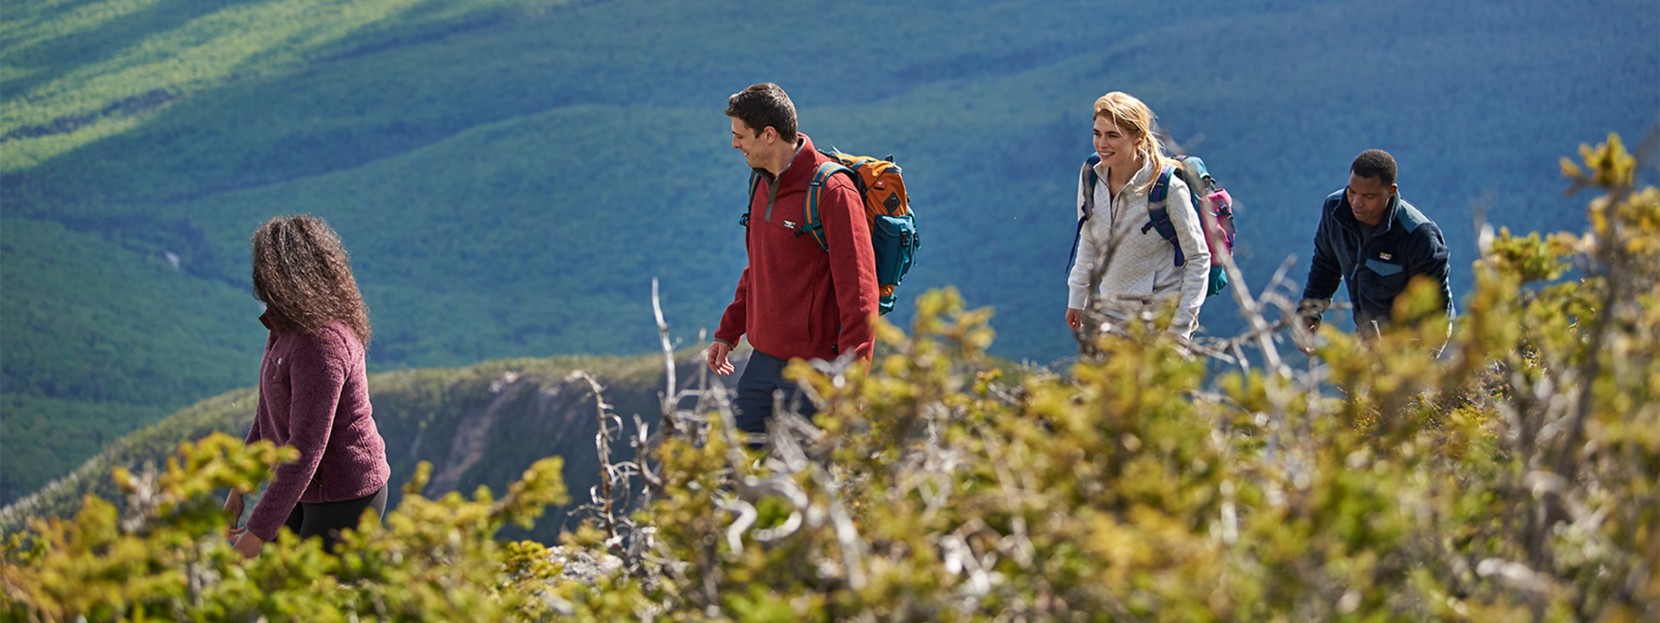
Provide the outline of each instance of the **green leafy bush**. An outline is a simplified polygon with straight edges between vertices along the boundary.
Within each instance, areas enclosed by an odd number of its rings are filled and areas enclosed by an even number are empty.
[[[216,435],[186,447],[161,476],[116,475],[130,496],[126,517],[92,497],[72,521],[38,521],[6,542],[2,613],[17,620],[250,620],[740,620],[1446,620],[1627,621],[1660,616],[1660,491],[1653,478],[1660,466],[1660,190],[1633,187],[1634,160],[1615,137],[1563,168],[1576,185],[1600,188],[1584,234],[1490,237],[1474,270],[1478,280],[1444,354],[1445,324],[1408,321],[1435,316],[1434,290],[1416,286],[1396,304],[1397,329],[1364,343],[1326,326],[1308,368],[1297,370],[1279,356],[1293,293],[1234,291],[1260,331],[1226,343],[1185,344],[1155,329],[1088,337],[1083,358],[1064,373],[1008,366],[987,358],[990,311],[968,309],[952,289],[920,295],[911,334],[883,324],[878,360],[869,368],[791,365],[826,406],[814,422],[783,415],[762,453],[745,450],[722,390],[677,389],[671,352],[661,429],[619,439],[620,425],[599,434],[605,491],[637,491],[631,514],[601,498],[560,545],[494,541],[496,530],[565,500],[557,458],[538,463],[498,501],[487,492],[425,500],[422,468],[383,525],[365,525],[338,558],[286,537],[255,561],[240,565],[224,542],[216,488],[250,486],[285,452]],[[651,460],[612,463],[612,443],[630,443]],[[1236,367],[1208,379],[1204,353],[1224,353]]]

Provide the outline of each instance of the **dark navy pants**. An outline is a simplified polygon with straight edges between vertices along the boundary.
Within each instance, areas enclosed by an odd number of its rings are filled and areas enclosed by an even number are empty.
[[[737,394],[733,404],[739,429],[747,433],[761,434],[766,432],[767,423],[773,416],[775,392],[781,395],[783,406],[809,418],[817,411],[816,407],[796,383],[784,380],[782,373],[788,361],[757,351],[753,352],[737,386]]]

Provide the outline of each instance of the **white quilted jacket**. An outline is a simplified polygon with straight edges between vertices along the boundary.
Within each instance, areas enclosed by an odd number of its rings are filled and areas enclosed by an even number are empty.
[[[1085,188],[1086,180],[1080,175],[1076,215],[1082,216],[1085,192],[1094,192],[1093,212],[1085,223],[1079,242],[1076,262],[1068,278],[1068,308],[1086,310],[1092,301],[1089,284],[1092,275],[1102,262],[1108,262],[1096,293],[1111,315],[1124,320],[1144,310],[1161,308],[1170,298],[1178,299],[1171,330],[1188,338],[1197,327],[1197,315],[1205,297],[1209,272],[1209,254],[1197,215],[1190,207],[1190,189],[1178,178],[1172,178],[1166,205],[1186,259],[1183,267],[1174,266],[1175,248],[1152,228],[1142,229],[1148,222],[1148,194],[1155,171],[1148,162],[1114,198],[1107,182],[1109,170],[1103,163],[1095,165],[1099,180],[1093,189]]]

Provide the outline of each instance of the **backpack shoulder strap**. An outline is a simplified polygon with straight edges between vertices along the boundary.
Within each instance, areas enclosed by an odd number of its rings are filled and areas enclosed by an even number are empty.
[[[1083,197],[1083,201],[1078,210],[1078,219],[1075,235],[1066,270],[1069,275],[1076,261],[1077,250],[1081,240],[1081,232],[1093,209],[1094,199],[1094,189],[1099,181],[1099,176],[1093,167],[1100,162],[1099,154],[1091,154],[1082,165],[1080,173],[1080,181]]]
[[[1082,165],[1080,175],[1081,186],[1084,191],[1083,204],[1081,208],[1079,217],[1080,223],[1087,218],[1093,210],[1094,198],[1093,190],[1099,182],[1099,175],[1094,168],[1100,161],[1099,155],[1091,154]]]
[[[748,201],[745,205],[744,211],[739,220],[740,224],[747,228],[749,224],[751,207],[753,206],[753,201],[755,193],[761,180],[761,174],[759,169],[752,169],[750,175],[748,185]]]
[[[1159,235],[1175,246],[1175,266],[1182,266],[1186,261],[1176,234],[1174,226],[1169,217],[1167,206],[1171,180],[1176,174],[1177,166],[1166,166],[1162,170],[1149,193],[1148,200],[1149,222],[1143,226],[1141,231],[1145,233],[1148,229],[1158,230]]]
[[[1163,212],[1168,195],[1172,177],[1176,174],[1176,166],[1166,166],[1160,173],[1149,194],[1149,207]]]
[[[852,170],[834,161],[820,163],[808,184],[805,222],[797,232],[797,236],[807,234],[820,248],[828,252],[828,245],[820,215],[819,205],[824,187],[831,176],[840,173],[845,173],[851,177],[855,176]]]

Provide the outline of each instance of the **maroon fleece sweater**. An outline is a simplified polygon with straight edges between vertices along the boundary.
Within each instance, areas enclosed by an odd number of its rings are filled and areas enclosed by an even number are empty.
[[[346,324],[332,321],[314,331],[299,334],[274,325],[268,314],[260,318],[270,331],[262,365],[255,421],[247,437],[248,444],[261,439],[296,448],[301,454],[297,461],[279,466],[247,522],[248,531],[268,542],[273,539],[298,503],[319,503],[343,501],[369,496],[387,484],[390,474],[384,443],[373,420],[366,380],[365,350],[357,336]]]
[[[805,220],[806,191],[817,166],[829,158],[816,151],[809,137],[800,133],[802,144],[794,160],[774,179],[764,172],[750,205],[746,243],[749,261],[739,280],[733,300],[725,312],[714,338],[734,346],[745,334],[754,349],[775,357],[830,360],[852,351],[859,359],[870,360],[874,338],[870,319],[878,310],[878,292],[869,227],[862,200],[846,175],[833,175],[822,192],[819,210],[830,250],[822,250],[808,235],[796,235]]]

